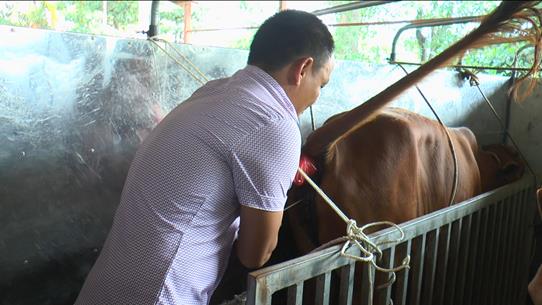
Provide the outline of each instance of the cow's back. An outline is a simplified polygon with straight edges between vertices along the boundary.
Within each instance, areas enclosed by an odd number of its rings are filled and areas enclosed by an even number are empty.
[[[453,186],[454,167],[452,155],[445,131],[437,122],[408,111],[395,108],[387,108],[364,125],[350,131],[332,146],[326,159],[321,178],[321,187],[341,208],[350,217],[355,219],[360,224],[384,220],[400,223],[447,206],[450,200]],[[454,202],[459,202],[480,193],[480,176],[474,153],[478,150],[474,134],[467,128],[448,128],[454,143],[458,163],[459,183]],[[344,235],[346,226],[318,196],[315,205],[317,215],[319,243]]]

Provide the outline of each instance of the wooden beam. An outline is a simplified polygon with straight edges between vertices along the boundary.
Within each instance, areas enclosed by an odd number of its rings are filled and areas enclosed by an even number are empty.
[[[287,5],[286,0],[280,0],[279,3],[279,11],[282,11],[287,9]]]
[[[184,15],[184,21],[183,42],[186,43],[190,43],[191,39],[191,32],[192,28],[191,25],[192,5],[192,1],[183,1]]]

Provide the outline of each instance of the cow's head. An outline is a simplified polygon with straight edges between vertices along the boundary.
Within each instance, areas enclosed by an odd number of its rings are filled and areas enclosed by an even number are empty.
[[[517,151],[506,145],[498,144],[492,144],[483,147],[483,149],[479,152],[478,163],[481,177],[482,191],[485,192],[499,187],[520,179],[523,175],[525,169],[525,165]]]

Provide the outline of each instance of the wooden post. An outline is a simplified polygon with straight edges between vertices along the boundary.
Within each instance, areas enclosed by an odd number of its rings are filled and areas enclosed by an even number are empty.
[[[191,26],[192,5],[191,1],[186,1],[183,3],[184,9],[184,21],[183,42],[186,43],[190,43],[190,39],[192,27]]]
[[[280,0],[279,3],[279,11],[282,11],[287,9],[287,7],[286,0]]]

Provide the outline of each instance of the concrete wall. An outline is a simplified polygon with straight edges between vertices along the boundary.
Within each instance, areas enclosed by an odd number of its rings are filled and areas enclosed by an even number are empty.
[[[0,239],[0,304],[72,304],[87,273],[97,256],[111,224],[129,165],[137,147],[156,123],[155,117],[168,112],[191,94],[200,84],[161,51],[148,42],[144,41],[4,27],[0,27],[0,112]],[[467,126],[473,129],[483,143],[501,141],[501,129],[482,101],[479,93],[457,77],[455,72],[440,70],[419,85],[446,123],[452,126]],[[317,127],[332,114],[353,108],[404,75],[396,66],[375,66],[339,60],[328,85],[314,108],[315,119]],[[513,105],[511,131],[540,177],[542,170],[542,159],[539,154],[542,137],[542,104],[539,90],[522,105]],[[245,66],[247,51],[180,45],[181,52],[211,79],[227,76]],[[483,90],[495,104],[500,114],[504,117],[505,105],[506,78],[480,75]],[[394,104],[432,117],[416,90],[408,90]],[[308,111],[301,118],[304,137],[311,131],[310,115]]]

